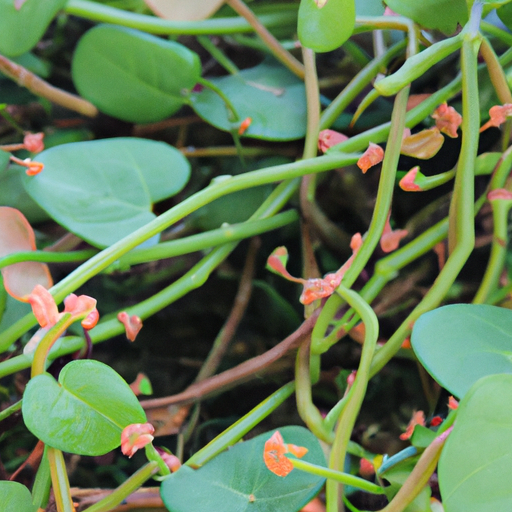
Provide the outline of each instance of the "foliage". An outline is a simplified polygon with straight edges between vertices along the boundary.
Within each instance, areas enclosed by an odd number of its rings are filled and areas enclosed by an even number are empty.
[[[510,509],[512,397],[511,366],[509,212],[511,206],[512,37],[488,15],[494,8],[506,27],[512,24],[512,1],[387,0],[384,15],[380,1],[338,0],[187,2],[178,11],[157,0],[60,1],[0,0],[0,378],[0,492],[3,510],[73,512],[75,505],[93,512],[114,510],[151,479],[159,484],[160,505],[172,512],[227,510],[298,512],[311,501],[328,512],[369,509],[385,512],[475,512]],[[90,488],[90,501],[69,485],[99,487],[81,476],[88,461],[117,488],[106,496]],[[160,398],[138,399],[155,389]]]

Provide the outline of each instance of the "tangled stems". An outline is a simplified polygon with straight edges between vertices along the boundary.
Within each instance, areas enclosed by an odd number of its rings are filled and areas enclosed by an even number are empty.
[[[396,172],[400,151],[403,130],[405,123],[405,113],[409,88],[405,87],[396,97],[391,122],[391,129],[384,159],[382,165],[382,169],[375,206],[371,222],[363,243],[350,267],[343,278],[342,284],[347,287],[351,286],[365,267],[380,239],[391,204],[395,183]],[[323,353],[339,339],[338,333],[335,331],[324,338],[333,317],[343,302],[339,294],[333,294],[328,300],[313,332],[312,343],[312,352],[316,354]]]
[[[341,284],[337,291],[340,295],[358,314],[362,319],[365,329],[365,337],[360,361],[355,380],[348,393],[345,406],[342,410],[336,429],[334,441],[329,460],[329,468],[339,471],[343,468],[345,457],[351,434],[365,394],[369,377],[369,372],[377,341],[379,327],[377,318],[373,310],[358,294]],[[334,481],[328,480],[326,487],[326,498],[327,512],[337,512],[341,497],[340,485]]]
[[[474,247],[474,167],[477,153],[480,121],[478,103],[477,61],[478,49],[480,40],[466,35],[463,42],[461,60],[463,83],[463,106],[462,143],[455,181],[454,192],[450,214],[454,247],[445,265],[432,286],[423,299],[409,315],[384,346],[376,352],[371,369],[371,376],[375,375],[393,356],[397,352],[405,338],[409,333],[414,322],[422,314],[436,307],[441,302],[458,275]]]
[[[231,193],[256,186],[295,178],[308,174],[322,172],[354,164],[358,159],[360,155],[356,154],[336,154],[322,156],[288,164],[274,166],[236,176],[228,176],[221,180],[217,180],[209,186],[186,199],[157,218],[96,255],[83,264],[52,288],[51,291],[57,303],[63,300],[68,294],[72,292],[113,263],[120,257],[146,240],[179,221],[194,211],[218,198]],[[35,324],[33,315],[29,314],[14,324],[3,333],[0,343],[0,352],[6,350],[14,341]],[[285,203],[293,193],[293,189],[286,198]]]

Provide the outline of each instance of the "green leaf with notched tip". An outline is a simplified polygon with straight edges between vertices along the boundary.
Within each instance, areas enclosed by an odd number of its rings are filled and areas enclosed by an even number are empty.
[[[146,416],[136,397],[126,382],[110,367],[97,361],[89,360],[81,360],[68,363],[60,373],[58,383],[48,372],[30,379],[24,394],[22,410],[26,426],[32,433],[46,444],[66,452],[92,456],[104,454],[118,447],[122,430],[132,423],[146,423]]]

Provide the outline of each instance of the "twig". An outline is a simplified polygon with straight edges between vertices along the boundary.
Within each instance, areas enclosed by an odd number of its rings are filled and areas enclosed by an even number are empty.
[[[247,20],[247,21],[266,44],[276,58],[280,61],[297,76],[303,80],[305,74],[304,67],[297,59],[286,50],[285,50],[281,44],[258,19],[250,9],[245,4],[242,0],[226,0],[226,3],[232,7],[235,12]]]
[[[306,320],[301,325],[297,330],[271,349],[264,353],[248,360],[226,371],[200,382],[194,383],[181,393],[166,397],[142,401],[140,402],[142,406],[146,410],[174,404],[197,401],[204,398],[208,395],[219,391],[224,388],[249,377],[254,377],[256,373],[263,370],[282,357],[291,350],[297,348],[311,333],[320,311],[317,310]]]
[[[204,380],[215,373],[232,339],[248,305],[251,296],[252,288],[252,280],[254,276],[255,262],[257,251],[261,243],[259,238],[252,238],[239,286],[231,312],[219,333],[215,339],[211,350],[196,378],[196,382]]]
[[[20,85],[26,88],[36,95],[47,99],[55,103],[89,117],[94,117],[98,115],[98,109],[91,103],[84,99],[55,87],[51,85],[23,67],[6,58],[6,57],[0,54],[0,71]]]

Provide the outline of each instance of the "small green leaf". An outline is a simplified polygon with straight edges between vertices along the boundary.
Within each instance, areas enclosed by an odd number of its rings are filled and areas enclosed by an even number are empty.
[[[306,132],[306,103],[304,83],[278,63],[272,61],[263,63],[253,68],[247,69],[231,76],[211,79],[212,83],[223,91],[232,103],[241,121],[249,117],[253,120],[243,135],[248,137],[269,140],[294,140],[304,137]],[[192,106],[198,115],[214,126],[225,131],[230,131],[232,127],[224,101],[212,90],[205,88],[199,93],[195,93],[191,95]]]
[[[37,376],[30,380],[24,393],[22,410],[25,423],[28,429],[46,444],[66,452],[92,456],[104,454],[118,447],[122,430],[129,424],[146,422],[146,416],[136,397],[122,377],[107,365],[94,360],[81,360],[68,363],[60,373],[58,382],[50,375],[46,373]]]
[[[502,6],[496,11],[501,21],[505,24],[508,29],[512,29],[512,3],[510,2],[509,2]]]
[[[414,21],[424,28],[439,30],[446,34],[453,34],[457,29],[457,25],[464,26],[468,19],[468,10],[466,0],[424,0],[420,1],[400,0],[386,0],[386,3],[391,10]]]
[[[39,153],[37,160],[45,165],[44,169],[38,176],[24,176],[23,182],[28,193],[54,220],[93,245],[100,247],[109,246],[154,219],[151,204],[173,195],[184,187],[190,177],[190,165],[179,151],[165,143],[135,138],[114,138],[102,140],[72,143],[54,147]]]
[[[445,306],[424,314],[416,322],[412,330],[411,343],[419,360],[436,381],[457,397],[462,398],[473,384],[483,376],[499,373],[512,373],[512,310],[486,305],[457,304]]]
[[[179,43],[169,41],[132,29],[111,25],[99,25],[86,33],[79,42],[74,55],[72,65],[72,79],[79,93],[94,104],[103,112],[126,121],[138,123],[147,123],[161,120],[173,114],[187,102],[190,91],[200,78],[201,68],[198,55]]]
[[[491,512],[512,510],[512,488],[510,484],[510,476],[512,472],[512,375],[500,374],[484,377],[475,383],[460,402],[455,425],[446,442],[440,458],[438,474],[442,500],[446,512]]]
[[[15,0],[0,0],[0,54],[12,57],[20,55],[28,51],[36,45],[42,37],[51,21],[60,9],[67,3],[66,0],[25,0],[18,10],[15,6]]]
[[[167,509],[172,512],[209,512],[213,511],[262,512],[295,512],[299,510],[315,496],[324,484],[325,479],[296,469],[284,478],[275,475],[266,468],[263,459],[264,444],[272,435],[274,431],[257,436],[252,440],[237,444],[221,454],[196,471],[186,465],[162,482],[161,495]],[[285,442],[307,447],[309,451],[302,459],[319,465],[326,466],[325,457],[318,441],[314,435],[305,428],[296,426],[289,426],[279,429]]]
[[[299,39],[302,45],[317,52],[326,52],[334,50],[342,45],[352,34],[355,23],[355,7],[354,0],[301,0],[298,16],[298,33]]]
[[[26,486],[14,481],[0,481],[1,508],[2,512],[32,512],[33,508],[32,503],[32,497],[30,492]]]
[[[414,429],[413,434],[411,438],[411,444],[417,448],[425,448],[430,445],[430,444],[435,438],[437,434],[432,430],[428,428],[421,425],[416,425]]]

